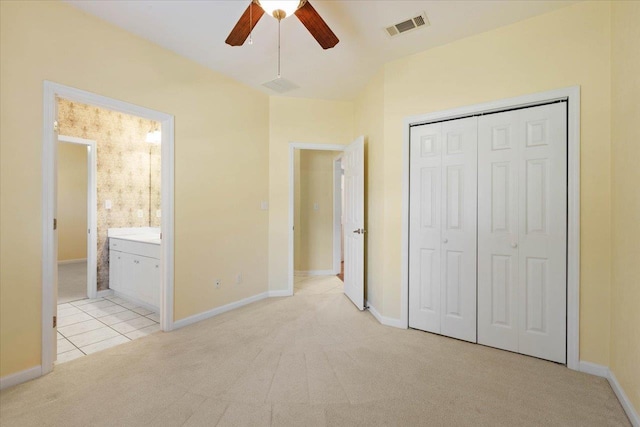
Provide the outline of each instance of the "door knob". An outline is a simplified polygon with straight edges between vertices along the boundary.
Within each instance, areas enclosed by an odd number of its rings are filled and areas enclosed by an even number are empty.
[[[448,243],[448,239],[447,238],[443,238],[442,242],[443,240],[443,243]]]
[[[516,248],[518,247],[518,244],[514,242],[515,243],[511,243],[511,247],[515,249]]]

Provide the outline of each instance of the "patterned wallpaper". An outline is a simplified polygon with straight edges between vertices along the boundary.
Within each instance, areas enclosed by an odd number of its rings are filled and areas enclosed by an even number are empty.
[[[97,282],[99,290],[108,289],[109,255],[107,233],[108,228],[119,227],[160,227],[160,218],[156,216],[156,211],[160,209],[160,146],[145,142],[146,133],[160,126],[158,122],[92,106],[58,99],[58,112],[59,134],[89,139],[97,141],[97,239],[98,243],[97,258]],[[106,200],[111,200],[113,207],[109,210],[105,209]],[[141,210],[142,216],[138,216]]]

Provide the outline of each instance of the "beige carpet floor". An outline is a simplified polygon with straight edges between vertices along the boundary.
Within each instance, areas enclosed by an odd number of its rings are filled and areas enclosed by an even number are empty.
[[[161,332],[57,366],[53,374],[3,391],[0,395],[0,426],[22,426],[310,426],[317,425],[344,426],[429,426],[629,426],[628,420],[606,380],[570,370],[554,363],[413,330],[402,330],[380,325],[369,312],[359,312],[345,296],[338,292],[304,293],[288,298],[271,298],[167,334]]]

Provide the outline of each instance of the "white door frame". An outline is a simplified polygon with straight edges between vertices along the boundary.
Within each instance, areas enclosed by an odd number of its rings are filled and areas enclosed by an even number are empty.
[[[567,367],[574,370],[579,370],[579,307],[580,285],[580,85],[565,88],[473,105],[421,115],[407,117],[404,121],[402,190],[402,235],[401,258],[401,311],[400,326],[408,329],[408,289],[409,281],[408,270],[409,248],[409,166],[410,126],[464,117],[472,115],[530,106],[567,99],[568,107],[568,185],[567,252]]]
[[[287,272],[288,280],[288,285],[284,296],[292,296],[294,293],[294,225],[295,191],[295,149],[308,150],[343,151],[347,145],[291,142],[289,145],[289,193],[288,236],[288,268]],[[335,241],[334,246],[335,249]]]
[[[333,159],[333,224],[334,228],[333,235],[333,274],[338,274],[341,272],[342,250],[342,214],[343,210],[342,201],[342,189],[341,185],[342,175],[342,160],[343,154],[341,153]]]
[[[87,147],[88,178],[87,205],[88,232],[87,237],[87,296],[92,299],[97,297],[97,196],[97,162],[96,141],[87,139],[63,135],[58,135],[58,143],[69,143],[79,145],[83,145]]]
[[[57,137],[53,124],[57,120],[56,111],[57,96],[75,102],[88,104],[160,122],[162,135],[161,152],[161,207],[162,211],[161,226],[162,237],[161,252],[161,277],[160,326],[163,331],[173,330],[174,270],[174,117],[168,114],[49,81],[44,81],[43,100],[43,146],[42,169],[42,231],[43,235],[42,252],[42,336],[41,362],[42,375],[52,371],[55,358],[53,341],[55,337],[52,322],[56,302],[54,298],[54,266],[57,261],[57,255],[54,250],[55,234],[52,226],[56,209],[54,197],[56,169],[55,161]]]

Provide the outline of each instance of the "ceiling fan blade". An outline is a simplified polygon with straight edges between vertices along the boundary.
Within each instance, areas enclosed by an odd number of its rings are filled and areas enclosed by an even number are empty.
[[[295,14],[301,22],[324,49],[332,48],[340,41],[322,18],[312,6],[309,1],[305,1],[303,5],[296,10]]]
[[[225,42],[232,46],[239,46],[243,45],[248,36],[265,12],[260,5],[252,1],[238,21],[227,38]]]

